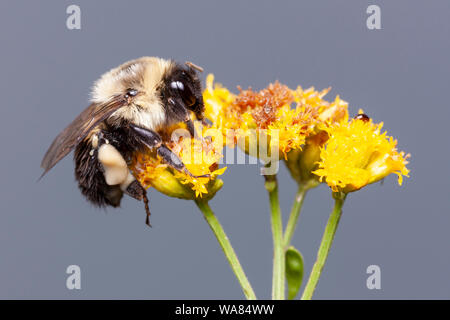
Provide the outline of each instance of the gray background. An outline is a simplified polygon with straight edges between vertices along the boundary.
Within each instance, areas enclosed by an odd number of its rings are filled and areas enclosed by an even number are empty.
[[[129,59],[147,55],[194,61],[215,74],[217,80],[230,88],[252,86],[258,89],[277,79],[291,86],[333,87],[328,100],[338,94],[350,103],[350,113],[354,115],[361,106],[376,121],[384,121],[388,133],[399,139],[399,148],[411,153],[411,176],[400,189],[392,175],[383,184],[371,185],[348,198],[334,244],[314,298],[339,299],[450,298],[449,169],[448,119],[449,62],[450,1],[333,1],[151,1],[2,1],[0,5],[0,35],[1,145],[2,155],[0,195],[0,298],[149,298],[243,298],[241,290],[210,230],[192,202],[169,198],[151,191],[152,229],[145,227],[142,203],[126,198],[121,209],[104,211],[93,208],[81,196],[74,181],[72,160],[68,156],[37,184],[40,160],[53,137],[87,105],[90,86],[103,72]],[[259,298],[270,298],[272,248],[267,197],[257,165],[234,165],[224,174],[225,186],[211,203],[229,236]],[[309,274],[332,203],[329,188],[322,186],[308,195],[293,244],[303,252]],[[296,186],[283,166],[279,174],[282,207],[286,220]],[[81,5],[83,29],[76,31],[66,30],[66,7],[73,3]],[[81,265],[83,289],[70,291],[65,288],[66,267],[71,264]],[[372,32],[366,28],[366,9],[369,4],[379,4],[382,11],[382,30]],[[382,290],[367,290],[366,285],[366,267],[372,264],[380,265],[382,272]]]

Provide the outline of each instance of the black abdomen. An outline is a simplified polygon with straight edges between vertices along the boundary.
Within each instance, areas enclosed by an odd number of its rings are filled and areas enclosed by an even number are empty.
[[[97,206],[102,207],[109,205],[115,207],[119,206],[123,193],[119,186],[111,186],[106,183],[103,172],[102,166],[97,157],[98,153],[96,149],[94,149],[89,141],[82,141],[76,148],[74,153],[75,169],[75,177],[78,182],[81,193],[92,203]]]

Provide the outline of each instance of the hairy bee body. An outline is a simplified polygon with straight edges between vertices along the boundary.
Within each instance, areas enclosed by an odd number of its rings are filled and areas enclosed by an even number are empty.
[[[44,157],[41,165],[44,169],[43,175],[74,148],[75,176],[82,194],[92,203],[97,206],[119,206],[124,193],[138,200],[144,200],[149,215],[145,190],[133,176],[128,167],[134,153],[154,148],[164,161],[177,170],[190,174],[182,162],[165,144],[160,134],[170,125],[184,121],[190,131],[194,135],[194,127],[190,116],[192,112],[198,120],[202,120],[204,108],[200,81],[192,64],[181,65],[169,60],[152,57],[143,57],[125,63],[105,73],[93,85],[91,104],[64,130],[57,136]]]

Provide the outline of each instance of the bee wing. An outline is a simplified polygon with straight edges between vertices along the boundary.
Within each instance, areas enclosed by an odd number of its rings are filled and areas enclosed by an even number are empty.
[[[120,95],[114,97],[106,103],[94,103],[89,106],[78,115],[71,124],[70,124],[56,137],[46,153],[41,163],[41,167],[45,170],[44,171],[40,178],[41,178],[72,150],[79,143],[88,135],[90,131],[120,108],[124,106],[128,103],[125,97]]]

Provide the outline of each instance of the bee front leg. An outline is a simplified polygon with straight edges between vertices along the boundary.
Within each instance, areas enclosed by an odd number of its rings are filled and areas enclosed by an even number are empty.
[[[165,161],[168,164],[175,169],[188,175],[192,177],[197,178],[210,177],[210,175],[209,174],[201,175],[194,175],[187,169],[185,165],[179,157],[171,150],[166,146],[163,144],[157,148],[157,152]]]
[[[145,129],[134,125],[130,125],[130,129],[134,131],[135,135],[135,138],[141,141],[141,143],[152,149],[156,149],[158,155],[170,166],[178,171],[185,173],[193,177],[198,178],[205,177],[209,177],[209,175],[204,175],[196,176],[189,172],[185,165],[179,157],[163,143],[161,138],[159,134],[151,130]]]
[[[190,135],[196,139],[200,139],[200,136],[198,134],[193,121],[191,120],[188,109],[186,107],[182,99],[176,98],[169,98],[168,101],[168,105],[172,111],[174,117],[185,123],[190,134]],[[200,114],[195,114],[197,120],[202,120],[204,115]]]
[[[199,139],[199,136],[193,122],[188,116],[185,121],[188,130],[192,137],[193,136],[195,139]]]

